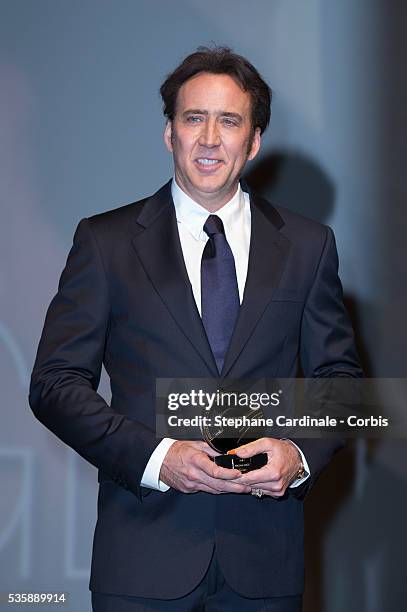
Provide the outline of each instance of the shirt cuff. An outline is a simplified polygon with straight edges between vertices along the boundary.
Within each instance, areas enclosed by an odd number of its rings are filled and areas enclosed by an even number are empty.
[[[169,449],[175,441],[174,439],[164,438],[158,445],[152,453],[144,471],[141,481],[141,486],[163,492],[168,491],[170,487],[159,479],[160,470],[164,459]]]
[[[302,478],[298,478],[293,481],[289,486],[289,488],[294,488],[299,486],[304,482],[310,477],[310,470],[308,464],[304,455],[302,451],[292,440],[288,439],[287,440],[289,441],[295,446],[300,454],[304,469],[305,473],[305,474]]]

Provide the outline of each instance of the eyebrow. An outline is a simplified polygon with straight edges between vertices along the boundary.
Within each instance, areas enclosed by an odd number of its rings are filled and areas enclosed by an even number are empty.
[[[239,122],[243,122],[243,117],[238,113],[231,112],[227,111],[221,111],[217,113],[219,116],[233,118],[239,121]],[[197,109],[188,109],[182,113],[182,116],[185,117],[192,114],[198,114],[208,116],[208,113],[209,114],[207,110]]]

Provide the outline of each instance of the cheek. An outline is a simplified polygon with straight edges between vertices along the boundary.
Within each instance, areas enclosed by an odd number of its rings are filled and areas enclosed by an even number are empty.
[[[248,155],[247,152],[247,146],[243,148],[239,148],[234,151],[232,158],[237,166],[245,163],[247,159]]]
[[[229,154],[230,158],[237,162],[238,161],[246,160],[248,153],[249,138],[244,139],[240,139],[236,141],[237,140],[232,138],[227,141],[225,139],[224,143],[225,147]]]
[[[177,137],[173,142],[173,146],[174,152],[180,156],[184,156],[191,150],[192,146],[192,145],[187,138],[181,138]]]

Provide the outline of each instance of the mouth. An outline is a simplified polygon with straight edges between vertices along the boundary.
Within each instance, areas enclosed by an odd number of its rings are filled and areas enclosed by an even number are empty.
[[[196,158],[194,162],[200,171],[206,172],[213,172],[217,170],[224,163],[223,160],[219,159],[200,157],[202,158]]]

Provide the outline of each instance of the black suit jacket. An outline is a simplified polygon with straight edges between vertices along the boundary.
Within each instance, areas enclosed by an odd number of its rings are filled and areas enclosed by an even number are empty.
[[[203,576],[215,545],[223,573],[230,586],[245,596],[266,597],[299,594],[303,589],[303,497],[338,446],[338,441],[309,439],[297,440],[309,462],[312,478],[298,490],[293,489],[280,500],[233,494],[213,495],[205,493],[184,494],[172,489],[165,493],[145,489],[139,485],[149,457],[159,442],[155,435],[155,382],[157,377],[206,378],[219,376],[197,309],[183,259],[169,182],[150,198],[80,221],[56,297],[49,307],[32,377],[29,403],[38,419],[99,470],[98,518],[94,541],[91,587],[95,591],[161,598],[178,598],[193,589]],[[242,306],[221,375],[235,378],[296,377],[299,361],[306,377],[361,376],[350,324],[343,305],[333,233],[329,228],[272,205],[251,192],[252,231],[247,278]],[[97,392],[102,363],[110,376],[112,395],[110,407]]]

